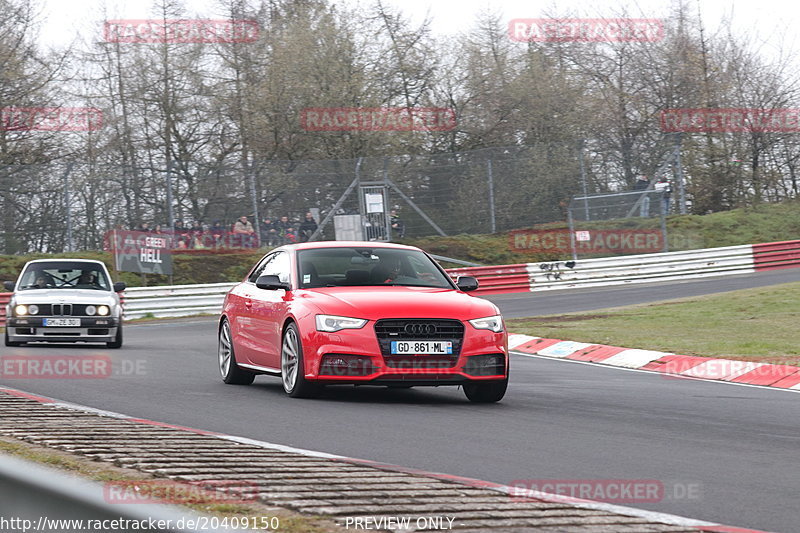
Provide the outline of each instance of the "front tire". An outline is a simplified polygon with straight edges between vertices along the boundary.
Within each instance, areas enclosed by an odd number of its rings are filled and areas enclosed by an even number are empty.
[[[122,326],[121,321],[116,332],[115,340],[106,343],[108,348],[115,349],[121,348],[123,341],[123,337]]]
[[[507,377],[505,380],[479,383],[468,383],[463,386],[464,392],[469,401],[476,403],[494,403],[500,401],[504,396],[506,392],[508,383]]]
[[[281,352],[281,378],[286,394],[294,398],[308,398],[316,396],[320,390],[319,386],[306,380],[304,374],[304,360],[302,346],[298,329],[295,323],[290,323],[284,331]]]
[[[25,343],[21,342],[15,341],[10,340],[8,332],[8,328],[5,329],[4,338],[4,342],[5,346],[10,347],[16,347],[20,346]]]
[[[218,358],[220,373],[225,384],[249,385],[254,381],[255,377],[254,373],[242,370],[237,364],[234,351],[230,326],[228,320],[224,319],[219,329],[218,342]]]

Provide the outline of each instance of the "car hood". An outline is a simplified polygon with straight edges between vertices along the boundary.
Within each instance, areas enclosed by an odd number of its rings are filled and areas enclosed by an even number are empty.
[[[453,290],[405,286],[381,287],[338,287],[322,288],[304,291],[303,297],[308,298],[318,308],[320,313],[376,320],[382,318],[449,318],[467,320],[500,314],[498,308],[491,302]]]
[[[97,305],[103,304],[108,305],[116,304],[116,298],[115,293],[108,291],[102,291],[87,289],[29,289],[15,292],[13,297],[16,304],[37,304],[60,303],[77,303]]]

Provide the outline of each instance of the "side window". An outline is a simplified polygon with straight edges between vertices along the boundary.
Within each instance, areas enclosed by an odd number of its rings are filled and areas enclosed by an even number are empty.
[[[277,275],[281,282],[288,283],[290,282],[290,265],[289,254],[284,252],[275,253],[274,259],[265,264],[264,268],[260,275]]]
[[[260,276],[267,265],[274,260],[275,260],[278,254],[271,254],[264,257],[257,265],[253,270],[248,279],[249,282],[255,283],[258,277]]]

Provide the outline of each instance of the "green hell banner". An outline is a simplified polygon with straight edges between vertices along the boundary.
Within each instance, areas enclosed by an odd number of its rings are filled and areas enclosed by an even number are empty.
[[[165,234],[154,234],[134,231],[112,230],[107,236],[110,246],[114,254],[116,269],[122,271],[170,275],[172,270],[171,244],[170,246],[171,235]]]

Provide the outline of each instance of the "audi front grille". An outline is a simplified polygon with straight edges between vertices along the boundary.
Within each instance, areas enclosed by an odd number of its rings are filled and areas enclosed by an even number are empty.
[[[456,366],[461,350],[464,333],[464,324],[457,320],[443,319],[381,319],[376,322],[375,327],[376,334],[384,360],[389,367],[415,369],[450,368]],[[391,355],[391,341],[412,341],[414,340],[439,340],[452,342],[452,353],[444,355]]]

